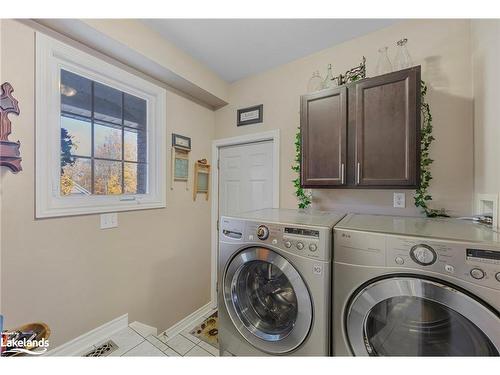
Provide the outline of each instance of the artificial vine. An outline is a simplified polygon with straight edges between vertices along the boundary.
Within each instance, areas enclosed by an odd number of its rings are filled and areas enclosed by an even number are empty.
[[[432,201],[432,197],[428,192],[428,188],[432,179],[430,167],[434,160],[430,158],[430,146],[435,139],[432,133],[433,129],[432,122],[432,117],[429,104],[427,103],[425,99],[427,92],[427,86],[424,81],[421,81],[421,109],[422,119],[421,136],[420,185],[415,194],[414,198],[415,206],[421,208],[427,217],[448,217],[444,209],[433,209],[428,206],[428,202]]]
[[[295,189],[295,194],[298,200],[298,206],[301,210],[309,207],[311,203],[311,196],[301,186],[300,178],[301,160],[301,138],[300,127],[299,130],[296,134],[295,139],[295,149],[296,153],[294,161],[294,165],[292,165],[291,169],[298,173],[298,177],[292,181],[294,185]]]

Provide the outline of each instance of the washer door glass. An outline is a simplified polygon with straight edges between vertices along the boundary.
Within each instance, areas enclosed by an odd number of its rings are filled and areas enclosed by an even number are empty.
[[[416,356],[484,356],[499,355],[497,351],[488,337],[469,320],[455,311],[443,305],[433,301],[414,297],[403,296],[390,298],[378,303],[369,313],[366,320],[364,336],[371,355]]]
[[[498,356],[500,348],[500,317],[481,301],[438,281],[409,277],[389,277],[372,283],[358,291],[351,301],[347,311],[346,320],[347,334],[352,351],[356,355],[393,356]]]
[[[307,337],[312,321],[312,303],[306,286],[299,273],[285,258],[269,249],[261,248],[250,248],[244,250],[235,256],[228,266],[224,280],[224,294],[226,306],[235,326],[245,339],[260,350],[272,353],[286,353],[298,347]]]
[[[296,294],[289,280],[278,267],[265,261],[258,260],[245,263],[236,278],[234,287],[232,291],[234,301],[238,301],[240,317],[248,326],[259,327],[255,334],[266,340],[275,341],[285,338],[292,330],[297,318],[298,307]]]

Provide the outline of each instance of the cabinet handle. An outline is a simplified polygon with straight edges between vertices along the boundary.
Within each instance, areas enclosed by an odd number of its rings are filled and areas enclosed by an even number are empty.
[[[361,183],[360,182],[360,164],[358,161],[357,166],[357,184]]]
[[[341,184],[344,185],[345,183],[345,167],[344,163],[341,163]]]

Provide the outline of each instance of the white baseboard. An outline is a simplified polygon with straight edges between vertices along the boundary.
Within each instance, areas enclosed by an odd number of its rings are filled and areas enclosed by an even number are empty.
[[[137,321],[131,322],[128,326],[140,335],[145,338],[151,335],[156,336],[158,332],[156,327],[153,327]]]
[[[128,327],[128,314],[125,314],[108,322],[92,330],[49,351],[44,355],[49,356],[75,356],[80,355],[87,349],[95,344],[105,340],[114,334],[123,329]]]
[[[212,302],[208,303],[192,313],[176,323],[172,326],[164,331],[162,334],[167,336],[172,337],[178,334],[186,329],[191,327],[197,320],[204,316],[212,310]]]

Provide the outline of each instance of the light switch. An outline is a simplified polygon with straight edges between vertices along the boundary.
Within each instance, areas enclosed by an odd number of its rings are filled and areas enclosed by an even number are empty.
[[[393,207],[396,208],[405,208],[405,193],[394,193],[393,196]]]
[[[118,227],[118,220],[117,213],[109,213],[105,214],[101,214],[100,217],[100,228],[103,229],[107,229],[111,228]]]

